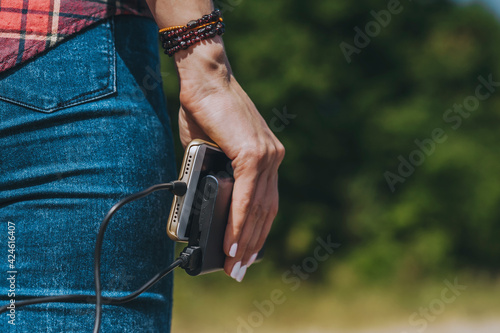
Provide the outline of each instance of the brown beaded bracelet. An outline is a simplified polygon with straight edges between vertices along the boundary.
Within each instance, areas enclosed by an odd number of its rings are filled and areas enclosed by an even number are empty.
[[[223,35],[225,31],[225,26],[220,11],[217,9],[210,14],[204,15],[201,19],[189,21],[186,26],[175,26],[162,29],[159,31],[163,48],[166,50],[163,52],[171,57],[180,50],[186,49],[202,40],[215,37],[217,35]]]

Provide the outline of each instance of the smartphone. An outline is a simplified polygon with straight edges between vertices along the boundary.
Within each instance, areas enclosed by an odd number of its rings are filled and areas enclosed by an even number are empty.
[[[200,139],[196,139],[189,143],[186,148],[180,172],[179,179],[187,184],[187,190],[185,196],[174,196],[167,225],[167,234],[172,240],[180,242],[187,242],[189,239],[189,226],[195,203],[196,192],[199,187],[198,184],[201,179],[210,174],[218,174],[222,176],[226,175],[233,178],[233,172],[230,160],[217,145]]]

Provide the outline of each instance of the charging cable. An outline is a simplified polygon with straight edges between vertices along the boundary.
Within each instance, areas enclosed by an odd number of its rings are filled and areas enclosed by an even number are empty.
[[[179,266],[185,269],[195,267],[199,264],[201,253],[201,248],[194,246],[189,246],[185,248],[177,259],[173,263],[157,274],[141,287],[137,290],[126,296],[118,297],[108,297],[102,296],[100,273],[101,254],[104,235],[111,218],[120,208],[126,204],[144,197],[154,192],[161,190],[170,190],[174,195],[183,196],[187,190],[187,184],[178,180],[173,182],[154,185],[147,189],[124,198],[114,205],[109,211],[101,223],[96,241],[94,255],[94,266],[95,296],[89,295],[64,295],[32,298],[16,302],[16,308],[28,305],[58,302],[83,303],[95,303],[95,312],[94,333],[98,333],[100,329],[102,312],[102,304],[111,305],[119,305],[131,301],[150,288],[156,283]],[[0,314],[8,310],[7,305],[0,307]]]
[[[186,193],[187,189],[186,183],[179,181],[174,181],[169,183],[159,184],[152,186],[147,189],[129,196],[121,200],[112,207],[108,212],[100,226],[96,242],[94,256],[94,269],[95,291],[95,314],[94,333],[98,333],[100,327],[102,311],[102,295],[100,273],[101,251],[105,232],[111,218],[120,208],[126,204],[144,197],[158,190],[169,190],[176,195],[182,196]],[[176,266],[174,264],[179,260],[175,260],[173,264],[174,266],[165,273],[165,275],[171,272],[176,267],[182,263],[180,261]]]

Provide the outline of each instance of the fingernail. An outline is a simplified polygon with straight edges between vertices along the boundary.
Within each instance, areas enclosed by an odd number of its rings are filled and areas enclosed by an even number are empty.
[[[236,276],[236,281],[241,282],[245,275],[247,268],[247,266],[245,265],[241,267],[239,271],[237,278]]]
[[[237,248],[237,243],[233,243],[230,249],[229,254],[230,257],[234,257],[236,256]]]
[[[248,267],[253,264],[257,257],[258,253],[256,253],[252,255],[249,260],[247,264]]]
[[[241,265],[241,261],[238,262],[234,265],[230,276],[234,279],[236,279],[238,274],[240,270]]]

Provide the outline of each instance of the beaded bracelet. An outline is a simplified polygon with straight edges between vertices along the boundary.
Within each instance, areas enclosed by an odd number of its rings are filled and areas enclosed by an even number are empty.
[[[186,49],[202,40],[215,37],[217,35],[223,35],[225,31],[225,26],[220,11],[217,9],[210,14],[204,15],[201,19],[189,21],[186,26],[175,26],[162,29],[159,31],[163,48],[166,50],[163,52],[171,57],[177,52],[182,49]]]

